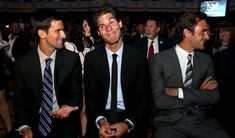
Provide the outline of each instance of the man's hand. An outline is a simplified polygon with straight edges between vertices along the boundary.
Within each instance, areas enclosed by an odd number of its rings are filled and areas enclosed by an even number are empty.
[[[116,123],[112,125],[110,125],[111,130],[112,129],[115,130],[114,133],[115,137],[118,138],[122,136],[126,133],[128,132],[128,128],[127,124],[123,122],[118,122],[120,123]]]
[[[106,121],[102,120],[102,122],[100,122],[100,126],[99,135],[100,138],[111,138],[115,136],[114,133],[114,132],[111,128],[109,123]]]
[[[165,94],[169,96],[175,96],[173,97],[177,96],[177,89],[179,88],[166,88],[165,90]]]
[[[21,133],[22,133],[22,137],[25,138],[33,138],[33,133],[31,129],[25,128],[27,129],[23,129]]]
[[[205,80],[200,87],[202,89],[206,90],[210,90],[215,89],[218,85],[217,81],[213,79],[212,81],[212,76],[209,76],[209,77],[205,79]]]
[[[79,109],[78,106],[73,107],[71,106],[63,106],[56,111],[52,113],[53,118],[65,119],[69,117],[69,114],[73,111],[75,111]]]

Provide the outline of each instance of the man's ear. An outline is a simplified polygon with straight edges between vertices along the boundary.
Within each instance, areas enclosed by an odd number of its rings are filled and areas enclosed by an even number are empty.
[[[46,36],[46,32],[44,30],[40,29],[38,31],[38,36],[41,38],[45,38]]]
[[[118,20],[120,21],[118,22],[121,29],[123,27],[122,20]]]
[[[190,36],[191,34],[192,36],[192,32],[185,28],[183,31],[183,36],[186,38]]]

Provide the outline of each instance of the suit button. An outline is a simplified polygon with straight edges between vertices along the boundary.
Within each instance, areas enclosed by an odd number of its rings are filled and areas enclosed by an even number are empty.
[[[195,107],[196,108],[198,108],[197,104]]]

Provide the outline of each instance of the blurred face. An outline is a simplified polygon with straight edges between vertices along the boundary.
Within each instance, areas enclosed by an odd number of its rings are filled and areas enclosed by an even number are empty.
[[[226,45],[227,44],[228,44],[230,37],[230,32],[229,31],[221,30],[219,34],[220,39],[222,43]]]
[[[10,28],[10,32],[14,35],[18,35],[20,32],[20,27],[18,23],[15,22],[11,24]]]
[[[157,23],[153,20],[149,20],[146,22],[145,31],[145,32],[148,38],[152,40],[154,40],[157,36],[158,32],[160,31],[160,27],[155,24]]]
[[[118,44],[116,43],[121,42],[121,37],[122,33],[121,32],[122,22],[120,21],[118,22],[116,18],[110,13],[105,13],[107,14],[104,14],[99,17],[98,17],[97,21],[98,29],[98,33],[103,39],[106,44],[111,45]]]
[[[87,21],[88,20],[83,20],[83,25],[82,23],[83,30],[83,34],[88,37],[91,36],[91,32],[90,27]]]
[[[206,21],[204,20],[200,20],[202,21],[199,21],[194,30],[194,33],[191,33],[191,36],[189,38],[189,43],[191,44],[191,48],[196,49],[204,49],[204,45],[205,41],[209,40],[209,27]]]
[[[145,32],[144,27],[144,25],[142,24],[138,24],[137,29],[137,31],[141,34]]]
[[[64,40],[66,36],[64,30],[63,31],[64,27],[63,22],[60,20],[53,20],[51,23],[51,27],[49,28],[47,33],[44,31],[41,32],[41,35],[39,32],[40,37],[40,41],[41,40],[43,44],[49,48],[59,49],[63,48]]]

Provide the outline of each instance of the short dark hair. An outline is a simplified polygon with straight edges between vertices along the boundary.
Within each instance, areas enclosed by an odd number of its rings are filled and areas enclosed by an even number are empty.
[[[47,8],[43,8],[45,9],[39,9],[34,12],[32,18],[31,17],[32,28],[33,26],[32,31],[33,38],[34,36],[37,41],[38,38],[37,31],[40,29],[45,30],[47,32],[51,25],[51,22],[54,20],[62,20],[61,15],[56,10]]]
[[[178,20],[176,26],[176,41],[177,43],[181,42],[184,38],[184,34],[183,33],[184,29],[187,29],[193,33],[194,33],[194,30],[198,22],[204,19],[206,20],[207,17],[205,13],[201,12],[186,12],[188,13],[184,13]]]
[[[109,4],[106,4],[104,5],[100,8],[97,9],[93,15],[93,20],[95,24],[96,29],[98,29],[97,23],[97,19],[102,15],[107,13],[111,13],[115,18],[115,19],[119,21],[121,18],[120,19],[120,14],[117,9],[113,6]]]
[[[157,18],[153,17],[148,17],[145,23],[146,26],[147,21],[154,21],[157,27],[161,27],[161,23]]]

